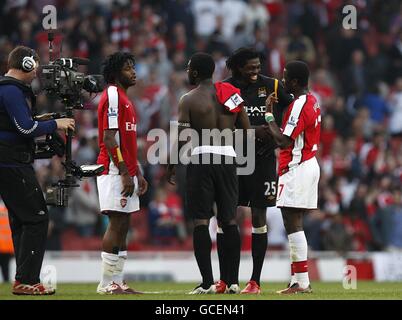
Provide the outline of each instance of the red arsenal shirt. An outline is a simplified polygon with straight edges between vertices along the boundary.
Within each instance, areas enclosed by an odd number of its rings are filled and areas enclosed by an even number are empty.
[[[97,163],[105,166],[104,174],[119,174],[118,169],[111,160],[103,141],[104,135],[104,130],[113,129],[118,130],[115,137],[121,151],[124,160],[131,176],[137,175],[137,152],[136,129],[136,117],[134,105],[128,98],[124,90],[114,85],[109,85],[103,92],[98,107],[98,119],[99,141],[100,152],[98,158]]]
[[[281,175],[286,172],[291,168],[315,156],[318,149],[320,137],[320,126],[321,122],[320,107],[316,99],[311,93],[300,96],[291,103],[284,117],[281,129],[283,134],[291,137],[293,141],[292,145],[285,149],[280,149],[279,160],[279,170],[278,174]]]

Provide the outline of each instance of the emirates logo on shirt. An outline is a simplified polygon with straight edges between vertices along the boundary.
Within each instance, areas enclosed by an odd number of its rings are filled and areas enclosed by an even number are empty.
[[[127,199],[126,198],[122,198],[120,201],[120,204],[123,209],[127,204]]]
[[[136,131],[136,124],[134,123],[126,122],[126,131]]]

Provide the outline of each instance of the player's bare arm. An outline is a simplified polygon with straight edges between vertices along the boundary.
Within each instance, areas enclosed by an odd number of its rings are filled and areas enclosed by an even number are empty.
[[[134,192],[134,184],[127,167],[124,161],[121,156],[120,150],[117,150],[120,154],[121,159],[117,159],[117,166],[119,170],[119,173],[121,177],[123,188],[121,194],[126,197],[131,197]],[[113,154],[118,146],[115,136],[118,130],[108,129],[110,130],[105,130],[104,135],[104,144],[107,149],[109,154],[113,155]]]
[[[253,128],[250,123],[249,118],[244,108],[243,107],[239,113],[238,112],[237,118],[235,124],[236,128],[240,128],[243,129],[243,137],[245,137],[249,136],[250,132],[250,130],[248,130]]]
[[[190,104],[191,96],[188,94],[182,96],[179,102],[178,109],[178,130],[179,135],[184,129],[189,128],[190,128]],[[180,151],[180,147],[186,142],[180,142],[179,140],[179,149]]]
[[[267,127],[268,131],[275,141],[280,148],[283,149],[288,147],[292,145],[293,141],[289,136],[283,135],[275,121],[275,119],[273,115],[273,104],[278,102],[278,99],[275,93],[271,93],[268,97],[266,101],[266,105],[267,111],[265,117],[267,123]]]
[[[249,118],[244,108],[242,108],[240,112],[238,114],[236,121],[236,127],[246,130],[250,129],[252,128],[250,124]]]
[[[187,128],[190,128],[190,107],[188,102],[189,98],[189,92],[181,97],[178,106],[178,137],[182,131]],[[174,180],[175,172],[175,165],[173,164],[169,164],[167,168],[167,181],[172,184],[175,184]],[[178,150],[180,150],[182,146],[185,142],[179,141],[175,141],[175,145],[179,144],[178,145]]]

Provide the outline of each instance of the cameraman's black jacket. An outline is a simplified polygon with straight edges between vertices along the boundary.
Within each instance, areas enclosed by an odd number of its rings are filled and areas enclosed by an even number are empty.
[[[242,97],[244,101],[244,107],[250,121],[251,126],[259,126],[265,124],[265,115],[266,109],[265,102],[267,98],[274,90],[274,83],[275,79],[259,74],[256,83],[247,83],[240,78],[234,77],[229,78],[223,81],[228,82],[240,89]],[[289,94],[286,93],[280,81],[279,82],[277,90],[278,104],[274,106],[274,114],[277,125],[281,128],[282,116],[284,111],[289,105],[293,101],[293,97]],[[260,142],[256,140],[256,156],[267,156],[272,155],[277,145],[272,138],[268,141]]]
[[[57,127],[56,122],[53,120],[39,122],[33,120],[32,115],[36,100],[31,87],[16,79],[11,77],[0,77],[0,166],[26,166],[33,162],[34,144],[34,137],[40,136],[54,132]]]

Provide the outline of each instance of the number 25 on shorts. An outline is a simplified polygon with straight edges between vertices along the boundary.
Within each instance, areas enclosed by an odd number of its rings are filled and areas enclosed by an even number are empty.
[[[264,194],[266,196],[275,196],[276,194],[277,189],[276,186],[276,181],[271,181],[273,182],[264,182],[265,187],[266,185],[266,190]]]

